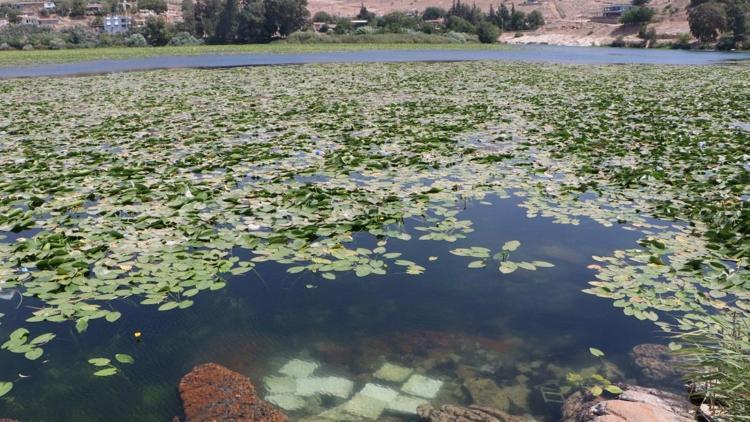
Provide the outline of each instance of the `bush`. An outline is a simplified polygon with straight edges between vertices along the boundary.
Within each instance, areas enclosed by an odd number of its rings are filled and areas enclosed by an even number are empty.
[[[319,11],[314,14],[311,21],[315,22],[334,23],[336,19],[331,15],[328,13],[323,11]]]
[[[27,44],[23,46],[22,50],[26,51],[30,51],[34,50],[34,48],[31,44]]]
[[[67,46],[66,45],[65,41],[59,38],[56,37],[49,41],[49,48],[55,50],[63,49]]]
[[[486,21],[482,21],[477,28],[477,35],[480,42],[488,44],[497,42],[497,40],[500,34],[500,30],[494,25]]]
[[[676,41],[671,44],[671,48],[676,49],[690,49],[691,45],[691,38],[690,34],[680,33],[677,37]]]
[[[731,50],[735,48],[735,40],[733,36],[722,36],[718,41],[716,45],[716,49],[723,51],[727,51]]]
[[[187,32],[177,32],[171,39],[168,44],[174,46],[194,45],[198,45],[202,43],[201,40],[199,40],[192,35]]]
[[[434,20],[444,18],[447,14],[446,10],[439,7],[430,6],[432,7],[427,7],[424,11],[422,15],[422,20]]]
[[[534,10],[525,18],[525,25],[527,29],[533,30],[537,29],[545,24],[544,18],[542,14],[539,10]]]
[[[148,46],[148,44],[144,36],[140,34],[131,34],[126,40],[126,45],[130,47],[143,47]]]
[[[622,36],[618,36],[615,40],[614,39],[610,45],[612,47],[622,48],[627,46],[627,44]]]
[[[463,18],[454,15],[450,15],[446,21],[446,27],[452,31],[458,32],[469,33],[475,33],[476,29],[470,22]]]
[[[1,44],[0,45],[0,51],[5,51],[10,50],[13,48],[7,43],[3,43]]]
[[[641,23],[645,23],[650,22],[653,17],[655,13],[654,9],[647,7],[637,6],[630,9],[623,14],[620,18],[620,22],[624,24]]]
[[[316,32],[312,31],[296,31],[289,35],[286,40],[289,43],[301,44],[310,43],[315,43],[322,42],[326,35],[320,34]]]

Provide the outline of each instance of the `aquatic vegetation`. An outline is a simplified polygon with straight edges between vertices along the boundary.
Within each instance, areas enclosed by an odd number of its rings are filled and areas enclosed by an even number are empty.
[[[105,377],[118,374],[121,370],[110,358],[99,358],[91,358],[87,362],[97,368],[93,375],[100,377]],[[133,364],[135,361],[133,357],[127,354],[119,354],[115,354],[115,360],[122,364]]]
[[[534,270],[555,265],[526,255],[519,241],[498,240],[499,250],[467,244],[476,224],[463,214],[467,201],[486,202],[487,197],[516,198],[529,216],[577,226],[584,219],[643,233],[640,247],[594,258],[598,278],[586,292],[610,299],[627,314],[673,328],[663,320],[663,313],[682,313],[686,319],[705,324],[705,311],[743,315],[750,308],[748,191],[750,183],[750,133],[737,123],[750,122],[747,99],[750,88],[750,70],[740,67],[561,66],[484,63],[479,74],[474,63],[417,64],[341,64],[204,71],[186,70],[71,78],[0,81],[0,232],[0,275],[3,288],[18,289],[35,307],[22,309],[28,322],[58,322],[84,332],[90,324],[120,321],[117,303],[128,298],[163,311],[189,308],[196,296],[223,288],[231,275],[254,274],[260,262],[285,264],[287,272],[325,283],[346,272],[366,278],[396,272],[416,275],[429,272],[437,252],[427,259],[403,255],[402,242],[441,242],[454,255],[471,258],[470,269],[494,266],[511,280],[519,269]],[[308,366],[281,371],[289,377],[306,378],[315,371]],[[27,345],[28,338],[17,333],[13,346],[27,354]],[[428,393],[418,382],[408,394]]]

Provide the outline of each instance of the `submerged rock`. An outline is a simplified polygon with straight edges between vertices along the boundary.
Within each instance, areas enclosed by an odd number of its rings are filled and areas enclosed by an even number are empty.
[[[511,415],[501,410],[483,406],[473,405],[466,407],[451,405],[444,405],[437,409],[427,404],[418,406],[417,413],[422,420],[432,422],[519,422],[528,420],[522,417]]]
[[[527,408],[530,391],[525,384],[517,384],[512,386],[500,387],[491,379],[483,378],[466,379],[464,385],[468,391],[474,404],[485,406],[505,411],[509,410],[513,406],[523,409]]]
[[[658,381],[673,379],[679,379],[678,365],[679,363],[677,358],[671,354],[668,347],[660,344],[641,344],[635,346],[632,350],[631,354],[636,365],[640,367],[644,376],[653,380]]]
[[[287,422],[287,417],[273,406],[263,401],[256,395],[254,386],[247,377],[214,363],[207,363],[195,367],[180,380],[179,391],[187,422],[210,421],[223,421],[227,420],[247,422]]]
[[[568,422],[633,422],[650,421],[683,422],[694,421],[695,417],[692,406],[686,398],[656,389],[627,385],[622,387],[624,392],[615,398],[609,399],[597,397],[579,392],[572,395],[567,399],[563,407],[563,421]]]

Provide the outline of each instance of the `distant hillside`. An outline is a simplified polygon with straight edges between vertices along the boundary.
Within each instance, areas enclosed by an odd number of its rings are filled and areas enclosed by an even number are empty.
[[[505,2],[508,7],[513,3],[517,9],[527,13],[538,8],[542,12],[547,23],[542,29],[519,36],[515,34],[504,34],[503,40],[507,42],[520,43],[537,42],[555,44],[580,45],[597,45],[608,44],[617,37],[634,38],[638,31],[637,27],[623,27],[615,21],[608,22],[599,20],[604,6],[621,3],[617,1],[607,0],[540,0],[533,4]],[[681,33],[689,33],[686,8],[690,0],[652,0],[649,5],[657,11],[653,26],[661,37],[672,38]],[[447,9],[452,5],[452,0],[407,0],[403,1],[383,0],[365,0],[364,4],[370,10],[380,15],[393,11],[421,11],[430,6],[439,6]],[[311,12],[323,11],[344,16],[355,16],[359,10],[362,0],[308,0]],[[476,0],[476,5],[486,12],[492,3],[496,9],[501,2],[489,0]]]

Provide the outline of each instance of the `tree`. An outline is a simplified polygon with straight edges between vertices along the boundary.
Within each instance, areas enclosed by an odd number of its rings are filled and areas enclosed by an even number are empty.
[[[500,31],[498,27],[491,23],[485,20],[480,23],[477,27],[477,33],[480,43],[495,43],[500,35]]]
[[[266,42],[267,38],[265,34],[265,28],[264,24],[265,16],[264,0],[250,0],[245,3],[239,16],[238,23],[237,36],[238,42],[251,43]]]
[[[14,9],[6,13],[8,14],[6,16],[6,17],[9,23],[16,24],[20,23],[21,21],[21,15],[19,11],[15,9]]]
[[[520,11],[516,11],[514,7],[512,7],[508,28],[512,30],[521,30],[525,29],[526,17],[524,12]]]
[[[84,0],[71,0],[63,2],[63,3],[68,5],[68,11],[69,9],[68,15],[71,17],[81,17],[85,15],[86,8],[86,4]]]
[[[544,18],[542,14],[539,10],[534,10],[525,18],[525,24],[526,28],[533,30],[537,29],[545,24]]]
[[[688,14],[688,21],[691,33],[697,38],[703,42],[715,41],[720,33],[726,30],[727,25],[724,6],[718,3],[712,2],[703,3],[689,9]]]
[[[726,8],[727,26],[732,32],[733,36],[733,41],[736,47],[742,45],[745,41],[747,33],[747,13],[750,8],[750,4],[743,7],[738,1],[729,3]]]
[[[470,22],[463,18],[458,16],[453,15],[449,15],[446,21],[446,27],[451,30],[456,32],[473,33],[477,30]]]
[[[422,20],[433,20],[440,19],[446,17],[447,11],[439,7],[431,6],[425,9],[422,15]]]
[[[181,7],[182,14],[183,18],[183,22],[179,24],[181,30],[188,33],[192,35],[196,34],[196,23],[195,10],[193,0],[182,0]]]
[[[237,33],[239,10],[237,0],[226,0],[217,24],[215,35],[212,41],[216,43],[227,44],[235,42]]]
[[[328,13],[324,11],[318,11],[313,15],[312,20],[314,22],[318,22],[331,23],[335,22],[335,18],[331,15]]]
[[[151,10],[158,14],[160,14],[167,11],[167,4],[165,0],[138,0],[137,5],[138,9]]]
[[[141,31],[142,35],[151,46],[164,46],[169,42],[172,36],[172,30],[163,17],[156,17],[152,16],[147,18],[144,26]]]
[[[403,32],[404,29],[416,29],[418,25],[418,22],[410,16],[402,12],[392,12],[382,16],[378,23],[378,26],[384,27],[386,31],[396,33]]]
[[[264,25],[269,42],[274,37],[285,37],[293,32],[303,28],[310,16],[307,6],[307,0],[264,0],[265,20]]]
[[[361,20],[365,20],[369,22],[375,19],[377,15],[373,12],[369,12],[367,8],[366,8],[364,4],[361,4],[361,7],[356,17],[357,19]]]
[[[349,33],[352,29],[353,28],[350,19],[344,18],[339,18],[336,22],[336,27],[335,25],[334,33],[341,35]]]
[[[623,13],[620,18],[620,22],[624,24],[628,24],[639,23],[641,24],[650,22],[653,17],[655,13],[654,9],[647,7],[639,6],[635,6]]]
[[[498,14],[498,18],[502,23],[500,26],[501,30],[509,29],[509,25],[511,20],[511,14],[509,10],[505,4],[501,4],[500,8],[497,14]]]

